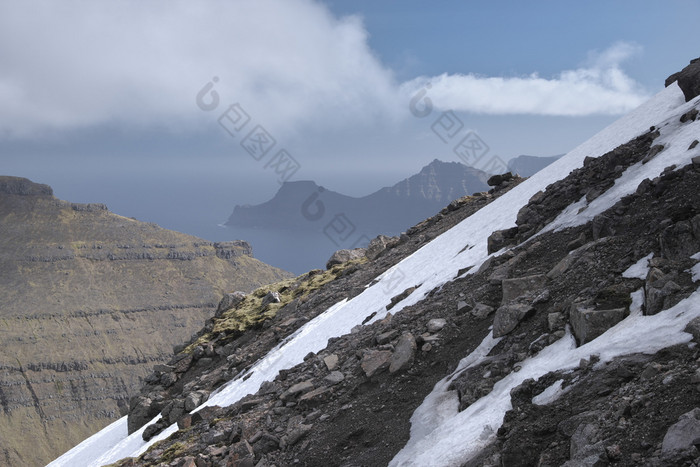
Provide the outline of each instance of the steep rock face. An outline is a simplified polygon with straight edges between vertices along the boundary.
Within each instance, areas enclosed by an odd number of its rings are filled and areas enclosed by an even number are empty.
[[[0,376],[0,462],[4,465],[42,465],[126,412],[130,395],[139,387],[154,365],[169,360],[173,344],[185,340],[211,316],[222,293],[234,290],[250,290],[262,284],[278,280],[286,274],[254,259],[249,244],[239,241],[216,244],[110,213],[104,205],[70,203],[53,198],[51,188],[18,177],[0,177]]]
[[[689,65],[679,72],[675,73],[667,78],[665,82],[665,87],[677,81],[679,86],[683,92],[687,102],[700,95],[700,58],[692,59]]]
[[[323,214],[343,213],[357,229],[371,235],[382,233],[392,235],[396,234],[434,213],[453,200],[473,193],[489,190],[486,184],[487,174],[457,162],[448,163],[435,160],[418,173],[390,187],[383,188],[365,197],[355,198],[325,189],[310,181],[285,182],[275,196],[268,202],[254,206],[236,206],[226,224],[232,226],[284,229],[312,230],[322,228],[327,221]]]

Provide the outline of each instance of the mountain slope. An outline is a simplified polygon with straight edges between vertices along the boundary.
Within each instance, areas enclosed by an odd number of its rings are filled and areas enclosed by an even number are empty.
[[[236,206],[225,225],[244,227],[311,230],[322,228],[334,214],[343,212],[359,231],[370,233],[396,234],[437,211],[454,199],[476,192],[489,190],[486,181],[488,174],[456,162],[447,163],[435,160],[418,173],[390,187],[385,187],[365,197],[355,198],[325,189],[310,181],[285,182],[277,193],[270,201],[254,206]],[[323,208],[318,207],[319,202],[323,204]]]
[[[700,216],[699,99],[693,95],[686,104],[682,90],[675,84],[523,183],[496,188],[491,195],[461,199],[360,263],[335,266],[323,275],[330,281],[317,288],[306,285],[317,272],[258,294],[277,291],[283,299],[272,317],[258,302],[242,302],[220,316],[171,362],[180,386],[163,393],[154,384],[143,387],[141,397],[164,394],[165,400],[150,406],[158,416],[128,437],[125,418],[58,459],[55,465],[98,465],[132,455],[118,465],[224,465],[386,465],[569,465],[642,465],[675,465],[698,458],[693,442],[700,435],[693,410],[698,406],[696,348],[688,342],[700,339]],[[232,325],[253,311],[267,317],[254,335]],[[186,400],[202,404],[188,416]],[[186,410],[174,417],[171,411],[182,403]],[[132,409],[129,419],[135,421],[140,412]],[[205,354],[214,355],[203,364],[198,363]]]
[[[286,276],[284,272],[253,259],[250,246],[242,241],[216,244],[110,213],[103,204],[73,204],[53,198],[51,187],[20,178],[0,176],[0,336],[0,366],[3,372],[0,381],[0,441],[2,465],[41,465],[114,420],[128,409],[128,395],[141,385],[152,364],[168,361],[174,343],[184,340],[201,327],[224,292],[234,289],[248,290]]]

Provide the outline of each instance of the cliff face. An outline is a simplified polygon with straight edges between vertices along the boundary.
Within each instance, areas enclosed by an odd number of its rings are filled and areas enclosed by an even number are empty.
[[[323,228],[333,214],[343,213],[357,229],[371,236],[378,234],[396,234],[434,213],[453,200],[473,193],[489,190],[486,181],[488,176],[485,172],[454,162],[449,163],[435,160],[418,173],[390,187],[383,188],[365,197],[355,198],[325,189],[310,181],[286,182],[269,202],[254,206],[236,206],[226,224],[230,226],[282,229],[315,230]],[[319,203],[323,204],[323,214],[318,209]]]
[[[42,465],[125,413],[129,396],[139,387],[154,365],[169,360],[173,345],[187,339],[212,313],[223,292],[246,290],[287,277],[284,272],[253,259],[250,246],[244,241],[213,243],[113,214],[102,204],[74,204],[54,198],[50,187],[15,177],[0,177],[0,366],[0,465]]]

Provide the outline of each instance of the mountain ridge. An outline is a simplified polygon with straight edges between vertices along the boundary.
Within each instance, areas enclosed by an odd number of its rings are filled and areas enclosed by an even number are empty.
[[[167,362],[174,341],[185,339],[211,315],[221,295],[231,289],[249,289],[285,277],[285,273],[253,259],[250,244],[240,241],[214,243],[114,214],[103,203],[75,204],[55,198],[51,187],[18,177],[0,176],[0,293],[1,324],[0,363],[4,376],[0,379],[0,446],[4,465],[41,465],[128,411],[128,396],[141,384],[152,364]]]
[[[325,188],[312,181],[302,181],[284,182],[272,199],[259,205],[237,205],[225,225],[231,226],[282,229],[316,230],[321,228],[333,214],[343,213],[357,229],[364,231],[394,235],[428,216],[453,200],[471,193],[489,190],[486,182],[488,175],[480,170],[471,168],[457,162],[443,162],[435,159],[418,173],[391,186],[382,188],[368,195],[360,197],[351,197]],[[323,214],[319,210],[319,202],[323,205]]]

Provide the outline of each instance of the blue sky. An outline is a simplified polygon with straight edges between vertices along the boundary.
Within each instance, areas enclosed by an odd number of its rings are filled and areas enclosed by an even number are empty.
[[[358,197],[407,177],[433,159],[460,160],[453,150],[456,142],[473,131],[489,148],[487,159],[506,160],[520,154],[547,156],[566,152],[662,88],[664,79],[700,54],[694,38],[700,3],[692,1],[538,1],[335,1],[287,0],[100,2],[30,0],[0,4],[0,172],[52,185],[58,197],[79,202],[104,202],[117,213],[212,238],[209,227],[226,219],[235,204],[259,203],[273,196],[283,175],[275,174],[273,160],[282,150],[298,164],[290,179],[312,179],[330,188]],[[268,154],[250,154],[242,145],[244,136],[259,124],[276,143]],[[224,111],[235,102],[250,120],[242,132],[233,134],[220,124]],[[415,117],[408,105],[423,90],[433,109],[427,117]],[[210,82],[211,90],[201,93],[209,103],[215,91],[220,103],[212,110],[201,110],[195,98]],[[449,128],[461,130],[446,143],[435,133]]]

